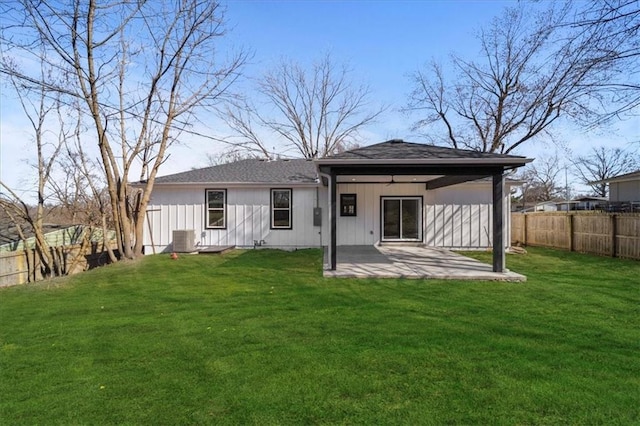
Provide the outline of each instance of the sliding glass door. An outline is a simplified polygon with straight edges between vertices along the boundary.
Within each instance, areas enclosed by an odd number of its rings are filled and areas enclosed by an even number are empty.
[[[422,199],[419,197],[382,197],[381,207],[382,225],[382,241],[420,241],[422,236]]]

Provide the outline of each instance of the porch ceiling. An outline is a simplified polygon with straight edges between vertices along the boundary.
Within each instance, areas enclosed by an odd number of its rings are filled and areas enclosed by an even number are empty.
[[[326,164],[318,163],[320,172],[325,174],[344,175],[371,175],[373,176],[388,175],[475,175],[490,176],[494,174],[502,174],[504,170],[510,169],[525,164],[511,165],[505,165],[497,164],[493,165],[475,164],[422,164],[418,163],[398,164],[389,165],[385,164],[348,164]]]
[[[444,175],[341,175],[336,177],[337,183],[426,183],[442,177]]]
[[[319,165],[319,172],[323,175],[322,182],[326,187],[329,183],[326,176],[331,175],[335,177],[337,183],[421,183],[426,184],[426,189],[431,190],[503,174],[505,166],[468,165],[464,166],[442,165],[407,164],[389,166],[385,165],[374,165],[357,164],[345,166]]]
[[[513,169],[524,165],[531,160],[520,157],[506,159],[498,158],[488,162],[485,158],[479,161],[461,159],[456,163],[449,161],[435,163],[431,160],[413,160],[413,162],[402,162],[382,163],[378,160],[363,161],[322,159],[316,161],[319,173],[324,176],[322,182],[325,187],[329,183],[326,176],[334,176],[337,183],[354,182],[377,182],[381,183],[396,182],[408,182],[425,183],[427,190],[437,189],[461,183],[487,178],[498,175],[503,175],[505,171]]]

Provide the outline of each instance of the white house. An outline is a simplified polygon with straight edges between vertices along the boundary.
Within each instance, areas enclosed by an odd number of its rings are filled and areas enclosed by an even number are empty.
[[[194,246],[202,248],[216,246],[254,247],[259,246],[279,248],[329,247],[331,268],[335,268],[336,246],[388,244],[421,244],[443,248],[474,249],[494,247],[494,270],[504,270],[504,248],[508,245],[510,201],[504,171],[522,166],[532,160],[524,157],[454,149],[392,140],[315,160],[294,159],[269,161],[253,159],[199,169],[157,178],[146,214],[145,253],[174,251],[174,230],[193,230]],[[502,244],[493,245],[493,240],[502,240]]]
[[[640,170],[637,171],[621,175],[616,176],[596,182],[591,182],[592,184],[605,183],[609,184],[609,202],[631,202],[640,203]]]
[[[559,201],[548,201],[540,202],[531,207],[522,210],[522,212],[527,212],[531,211],[540,212],[571,211],[575,211],[594,210],[607,203],[607,198],[599,197],[584,196],[582,197],[578,197],[571,200]]]

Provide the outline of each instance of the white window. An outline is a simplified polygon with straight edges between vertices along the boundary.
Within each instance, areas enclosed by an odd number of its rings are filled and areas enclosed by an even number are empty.
[[[206,218],[205,227],[211,229],[226,229],[226,190],[208,189],[206,191]]]
[[[292,229],[292,189],[271,189],[271,229]]]

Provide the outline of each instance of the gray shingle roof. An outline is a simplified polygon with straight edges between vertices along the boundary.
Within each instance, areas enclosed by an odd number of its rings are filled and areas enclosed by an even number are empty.
[[[268,161],[257,159],[248,159],[230,163],[188,171],[156,178],[156,183],[274,183],[311,183],[316,182],[316,170],[312,161],[303,159],[279,160]]]
[[[316,182],[317,177],[316,168],[313,161],[304,159],[277,160],[269,161],[258,159],[248,159],[231,163],[208,167],[165,176],[157,177],[155,182],[159,184],[190,183],[275,183],[281,184],[312,183]],[[418,143],[405,142],[401,140],[392,140],[343,152],[326,158],[330,160],[382,160],[408,160],[415,159],[426,160],[430,159],[457,160],[474,160],[479,159],[494,160],[525,159],[525,157],[455,149]]]
[[[391,160],[414,159],[501,159],[526,158],[516,156],[492,153],[486,153],[470,150],[455,149],[418,143],[407,142],[396,139],[347,151],[331,156],[326,159],[363,160]]]
[[[19,234],[13,221],[4,215],[0,215],[0,247],[9,244],[17,245],[21,240],[20,234]],[[70,228],[78,227],[76,225],[43,224],[43,231],[45,235]],[[31,227],[21,223],[21,229],[25,238],[29,239],[35,236],[35,235]]]

